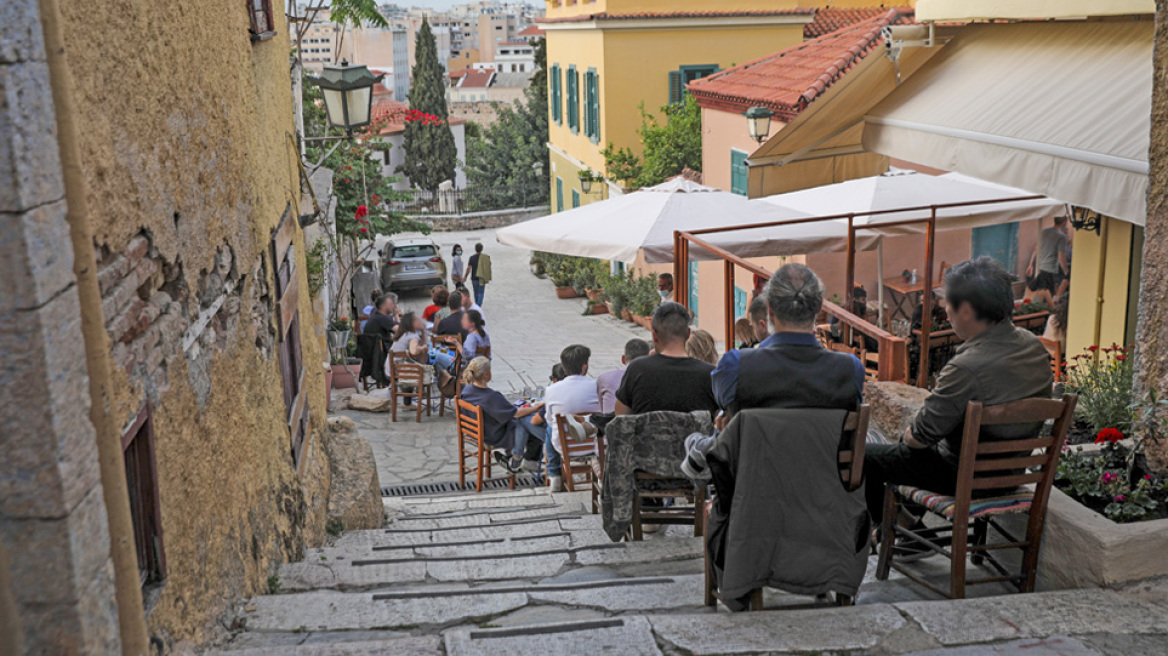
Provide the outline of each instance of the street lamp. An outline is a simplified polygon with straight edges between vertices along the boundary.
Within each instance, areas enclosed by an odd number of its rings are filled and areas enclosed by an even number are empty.
[[[308,82],[321,88],[323,95],[329,126],[343,128],[351,138],[353,130],[370,124],[371,120],[372,90],[373,86],[384,78],[384,74],[374,75],[363,65],[351,65],[343,59],[340,65],[325,66],[321,77],[307,77]]]
[[[748,121],[749,136],[761,144],[769,135],[771,118],[775,114],[772,110],[761,106],[754,106],[747,110],[744,114]]]
[[[583,194],[587,195],[591,193],[592,181],[591,179],[581,179],[580,183]]]

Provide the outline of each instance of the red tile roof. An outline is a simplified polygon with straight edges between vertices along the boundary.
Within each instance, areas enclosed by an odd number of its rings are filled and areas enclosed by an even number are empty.
[[[541,36],[545,35],[545,31],[536,25],[531,25],[526,28],[518,33],[518,36]]]
[[[373,123],[383,120],[389,115],[394,114],[379,131],[379,135],[386,136],[403,132],[405,128],[405,114],[408,110],[407,104],[387,98],[375,100],[371,108],[371,119]],[[451,125],[464,124],[466,119],[451,117],[446,122]]]
[[[913,11],[906,9],[893,9],[875,17],[751,62],[742,64],[690,83],[687,87],[700,106],[728,111],[740,112],[758,104],[775,111],[777,119],[788,123],[837,80],[865,57],[879,48],[882,43],[881,31],[886,25],[912,23]]]
[[[890,7],[882,6],[847,8],[827,7],[816,10],[814,20],[804,26],[804,39],[810,39],[816,38],[855,24],[885,15]],[[911,8],[897,9],[903,13],[911,13]]]
[[[469,69],[461,76],[462,78],[458,85],[461,88],[474,88],[479,87],[484,88],[489,86],[495,74],[494,70],[485,70]]]
[[[755,11],[707,11],[685,12],[661,12],[617,13],[602,12],[563,17],[546,18],[539,18],[535,21],[540,24],[617,20],[660,19],[671,19],[745,17],[794,16],[813,16],[816,10],[812,8],[796,8],[790,9]]]

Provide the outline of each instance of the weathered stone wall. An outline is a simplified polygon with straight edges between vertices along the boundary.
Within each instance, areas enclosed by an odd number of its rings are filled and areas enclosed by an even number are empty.
[[[1168,398],[1168,79],[1168,0],[1158,0],[1155,38],[1153,103],[1149,157],[1148,213],[1142,262],[1139,314],[1137,332],[1138,354],[1138,389],[1156,389],[1161,398]],[[1168,444],[1151,445],[1148,450],[1150,463],[1161,471],[1168,471]]]
[[[0,3],[0,353],[0,550],[6,557],[0,560],[0,596],[11,610],[0,615],[0,652],[59,654],[119,653],[120,647],[109,534],[87,386],[86,364],[73,263],[50,84],[36,0],[6,0]],[[23,640],[17,649],[9,641],[14,635]]]
[[[277,2],[276,38],[254,43],[249,38],[246,4],[233,0],[204,0],[194,4],[128,0],[112,3],[62,0],[65,36],[78,106],[87,109],[77,116],[113,370],[111,412],[127,425],[148,399],[152,401],[167,576],[147,618],[150,631],[168,645],[179,639],[199,639],[229,600],[263,590],[276,564],[301,555],[304,543],[323,540],[328,483],[322,358],[304,272],[302,231],[295,233],[302,349],[312,422],[298,473],[292,461],[277,351],[271,237],[287,207],[296,215],[300,193],[295,147],[287,30]]]
[[[469,213],[458,215],[418,215],[410,218],[427,223],[433,230],[441,232],[473,230],[504,227],[548,215],[550,211],[548,206],[520,208],[483,212]]]

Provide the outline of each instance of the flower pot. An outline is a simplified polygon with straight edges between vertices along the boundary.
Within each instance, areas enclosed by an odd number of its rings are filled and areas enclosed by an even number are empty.
[[[592,315],[599,315],[608,314],[609,310],[605,303],[599,302],[590,302],[590,310]]]
[[[334,364],[331,366],[332,374],[332,388],[339,389],[356,388],[362,360],[358,358],[348,358],[345,364]]]
[[[603,291],[602,287],[595,289],[586,289],[586,295],[589,301],[595,303],[600,301],[600,296]]]
[[[605,305],[609,313],[619,317],[621,313],[619,313],[614,310],[614,306],[612,302],[606,301]]]
[[[578,297],[576,290],[571,286],[563,287],[558,286],[554,288],[558,299],[569,299]]]
[[[623,308],[621,313],[621,317],[626,321],[633,322],[632,314],[627,308]]]

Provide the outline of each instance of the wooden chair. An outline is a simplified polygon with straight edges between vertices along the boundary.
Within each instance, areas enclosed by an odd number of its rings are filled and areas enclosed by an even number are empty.
[[[462,382],[458,380],[455,386],[455,394],[452,396],[446,396],[439,387],[439,416],[443,418],[447,399],[457,399],[461,397]],[[463,366],[461,351],[456,351],[454,359],[453,375],[457,380],[461,375]]]
[[[863,480],[863,464],[870,413],[869,405],[861,404],[856,411],[847,413],[843,424],[838,455],[838,469],[842,484],[850,491],[858,489]],[[713,564],[709,551],[708,544],[704,544],[705,580],[705,604],[713,608],[722,598],[716,587],[713,569]],[[763,610],[763,592],[761,588],[752,592],[749,610]],[[846,595],[836,595],[836,605],[849,606],[854,603],[854,599]],[[702,504],[703,526],[707,523],[713,499]]]
[[[414,399],[416,407],[416,421],[420,424],[424,405],[426,414],[430,417],[431,385],[426,380],[426,374],[425,367],[430,365],[422,365],[409,359],[405,353],[397,352],[389,353],[391,372],[390,381],[391,417],[393,422],[397,422],[397,411],[400,399]]]
[[[476,357],[479,356],[485,357],[489,359],[491,358],[491,346],[483,346],[478,349],[476,353]]]
[[[1064,379],[1064,364],[1061,344],[1058,340],[1053,340],[1043,337],[1038,338],[1046,348],[1052,359],[1052,373],[1056,382],[1062,382]]]
[[[1066,394],[1061,400],[1030,399],[989,407],[976,402],[968,403],[964,425],[955,496],[946,496],[907,486],[886,485],[881,547],[876,578],[885,581],[891,568],[940,595],[956,599],[964,598],[966,586],[994,582],[1010,582],[1022,593],[1033,592],[1048,500],[1067,432],[1072,422],[1078,395]],[[930,584],[910,568],[894,561],[895,537],[905,538],[951,560],[950,585],[947,591]],[[982,426],[1036,423],[1054,420],[1050,436],[980,442]],[[910,499],[949,522],[948,526],[914,531],[899,526],[895,521],[902,499]],[[1026,538],[1019,540],[996,521],[995,514],[1028,513]],[[1011,574],[991,552],[1003,549],[1020,549],[1023,555],[1020,574]],[[969,580],[966,575],[966,556],[977,566],[986,561],[999,575]],[[988,530],[991,526],[1004,539],[1004,543],[988,544]],[[977,491],[1014,490],[997,496],[972,498]]]
[[[703,511],[707,497],[705,485],[695,490],[691,485],[683,488],[672,488],[657,490],[639,490],[634,499],[633,520],[630,528],[633,541],[643,541],[643,526],[647,524],[656,525],[694,525],[694,537],[703,537],[707,513]],[[661,500],[680,497],[693,498],[694,507],[682,506],[671,507],[661,506],[644,507],[641,500],[652,498]],[[639,488],[642,481],[673,480],[638,471],[635,476]]]
[[[483,436],[484,420],[481,408],[458,397],[455,402],[459,452],[459,479],[460,487],[466,489],[466,474],[473,473],[476,477],[476,492],[482,492],[484,479],[491,479],[492,456],[490,447],[485,444]],[[516,477],[510,474],[510,489],[515,489]],[[467,458],[473,458],[473,464],[467,465]]]
[[[563,488],[571,493],[577,491],[574,479],[575,474],[584,474],[585,478],[583,482],[592,488],[598,488],[599,482],[596,472],[592,467],[583,461],[593,457],[598,453],[598,439],[579,441],[568,440],[567,417],[559,414],[556,418],[561,447],[562,473]],[[579,421],[587,422],[587,414],[572,415]],[[572,460],[577,461],[574,466]]]

